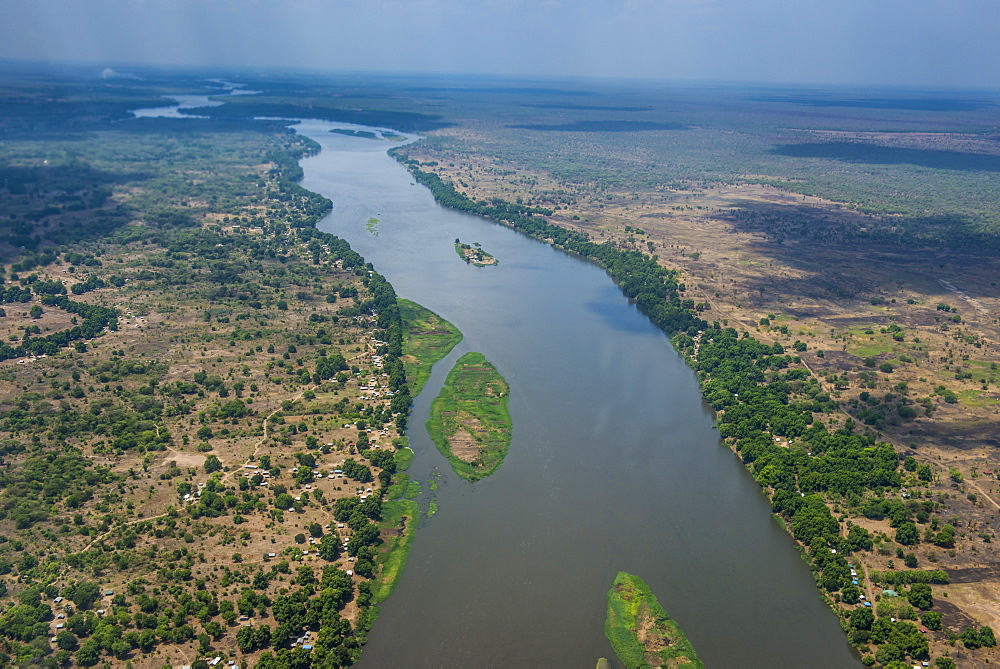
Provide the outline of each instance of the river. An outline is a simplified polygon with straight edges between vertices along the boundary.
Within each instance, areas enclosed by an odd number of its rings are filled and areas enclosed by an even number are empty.
[[[331,134],[331,128],[376,129],[307,119],[295,129],[320,143],[322,152],[302,160],[303,187],[331,198],[335,208],[318,226],[343,238],[393,284],[398,294],[428,307],[459,327],[466,338],[438,365],[414,405],[408,436],[416,455],[410,474],[425,483],[424,504],[434,497],[439,512],[421,522],[401,583],[384,605],[359,664],[363,667],[476,667],[485,666],[592,667],[600,656],[616,661],[603,632],[607,590],[620,569],[640,575],[686,632],[708,667],[850,667],[859,665],[831,611],[820,600],[810,573],[787,533],[771,519],[769,504],[740,462],[720,441],[693,374],[660,331],[629,303],[602,269],[485,219],[442,208],[386,151],[397,143]],[[423,429],[429,406],[457,357],[472,349],[484,354],[508,380],[514,431],[510,451],[500,471],[472,485],[456,476]],[[479,243],[501,261],[496,267],[476,267],[463,262],[454,251],[454,239]],[[174,96],[180,105],[133,111],[137,117],[183,117],[176,109],[214,104],[205,96]],[[433,477],[440,482],[433,493],[425,485]],[[379,218],[374,235],[367,222]]]
[[[359,127],[306,120],[296,128],[322,145],[320,154],[302,160],[304,187],[331,198],[335,208],[318,226],[343,238],[393,284],[399,295],[428,307],[459,327],[466,338],[436,369],[414,406],[408,438],[417,456],[409,473],[425,483],[436,471],[442,480],[434,493],[440,511],[420,525],[405,573],[370,633],[360,666],[517,666],[592,667],[599,657],[615,658],[603,632],[607,590],[619,569],[641,575],[685,630],[708,667],[842,667],[859,665],[833,614],[821,601],[811,576],[789,537],[771,517],[769,504],[737,458],[721,445],[693,374],[659,331],[623,297],[609,277],[599,268],[487,220],[443,208],[385,152],[394,143],[329,133],[331,127]],[[423,427],[430,403],[455,360],[469,350],[482,352],[505,376],[511,387],[510,407],[515,427],[509,455],[498,473],[472,485],[460,479],[434,447]],[[498,266],[480,268],[463,263],[453,249],[455,238],[481,246],[500,260]],[[376,236],[365,226],[370,217],[379,219]]]

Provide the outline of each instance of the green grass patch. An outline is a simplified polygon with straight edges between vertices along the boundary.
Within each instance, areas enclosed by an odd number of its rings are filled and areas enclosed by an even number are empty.
[[[400,472],[394,475],[392,484],[388,488],[386,495],[386,500],[394,500],[401,499],[406,496],[410,486],[410,481],[411,477],[406,473]]]
[[[402,446],[395,454],[394,459],[396,467],[396,471],[400,472],[408,470],[414,459],[414,452],[407,446]]]
[[[406,376],[410,383],[411,393],[414,397],[418,394],[429,378],[433,364],[445,357],[463,337],[462,333],[453,325],[436,314],[416,303],[409,300],[397,299],[402,319],[407,330],[404,342],[404,365]]]
[[[508,407],[509,386],[497,370],[482,354],[470,352],[461,357],[450,372],[440,393],[432,404],[427,426],[428,431],[441,453],[449,459],[456,473],[471,482],[490,475],[501,465],[509,447],[512,427]],[[476,456],[463,460],[454,452],[456,448],[466,452],[469,445],[476,447]]]
[[[892,333],[882,333],[874,328],[853,328],[849,330],[852,340],[847,349],[849,353],[861,357],[874,357],[890,353],[900,349],[909,348],[892,339]],[[866,329],[873,329],[875,334],[865,334]]]
[[[402,573],[411,550],[419,513],[417,502],[410,500],[398,500],[387,502],[383,507],[383,519],[378,523],[383,539],[383,549],[378,556],[382,568],[378,577],[372,581],[372,604],[379,604],[387,599],[395,587]]]
[[[988,397],[984,391],[975,389],[961,390],[956,393],[958,395],[960,404],[969,407],[981,408],[994,406],[998,404],[998,401],[991,397]]]
[[[624,572],[619,572],[608,594],[608,604],[605,633],[620,661],[630,669],[657,666],[677,666],[704,667],[693,646],[676,622],[671,619],[642,579]],[[639,630],[645,630],[646,646],[639,641]]]

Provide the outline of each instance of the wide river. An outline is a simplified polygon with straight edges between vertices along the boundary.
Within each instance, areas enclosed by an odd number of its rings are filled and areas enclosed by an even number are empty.
[[[845,667],[858,665],[832,612],[821,602],[809,572],[789,537],[771,517],[768,502],[735,456],[720,444],[711,414],[702,403],[695,377],[659,330],[629,303],[603,270],[487,220],[442,208],[386,151],[393,143],[329,133],[330,128],[349,126],[306,120],[296,128],[322,145],[320,154],[303,160],[303,187],[331,198],[335,208],[319,227],[345,239],[393,284],[400,296],[414,300],[456,324],[466,339],[440,364],[415,404],[408,437],[417,456],[410,472],[419,481],[442,476],[434,495],[440,511],[421,523],[402,581],[382,609],[363,654],[362,667],[421,666],[593,667],[599,657],[615,658],[603,632],[607,590],[619,569],[641,575],[687,633],[708,667]],[[465,351],[481,351],[509,381],[514,433],[509,455],[498,473],[473,485],[460,480],[436,450],[424,429],[428,408],[454,361]],[[481,269],[464,263],[454,251],[454,239],[480,243],[501,262]],[[379,219],[376,235],[365,226],[370,217]]]

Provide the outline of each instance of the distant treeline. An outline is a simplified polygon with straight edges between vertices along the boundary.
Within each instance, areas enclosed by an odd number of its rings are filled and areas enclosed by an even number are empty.
[[[261,102],[246,100],[228,101],[220,106],[181,109],[181,113],[216,118],[242,119],[255,117],[308,118],[380,127],[387,127],[410,132],[421,132],[447,127],[449,124],[442,121],[440,116],[416,112],[361,109],[350,109],[322,106],[311,101]]]

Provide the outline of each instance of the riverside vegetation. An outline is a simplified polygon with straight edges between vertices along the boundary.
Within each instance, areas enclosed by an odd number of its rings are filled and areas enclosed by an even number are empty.
[[[411,401],[403,363],[403,327],[393,288],[341,239],[314,229],[330,202],[297,186],[301,174],[295,161],[315,147],[276,123],[131,120],[108,124],[124,106],[145,106],[170,87],[164,82],[136,84],[130,95],[107,83],[54,87],[20,79],[3,89],[38,120],[28,133],[9,115],[0,160],[4,221],[0,227],[0,353],[0,663],[6,666],[193,665],[217,656],[260,667],[341,666],[357,660],[378,608],[399,578],[417,520],[415,503],[388,492],[411,457],[402,435]]]
[[[405,329],[404,340],[404,368],[414,396],[418,394],[429,378],[432,366],[447,355],[463,338],[462,333],[453,325],[436,314],[416,303],[409,300],[399,299],[398,304]]]

